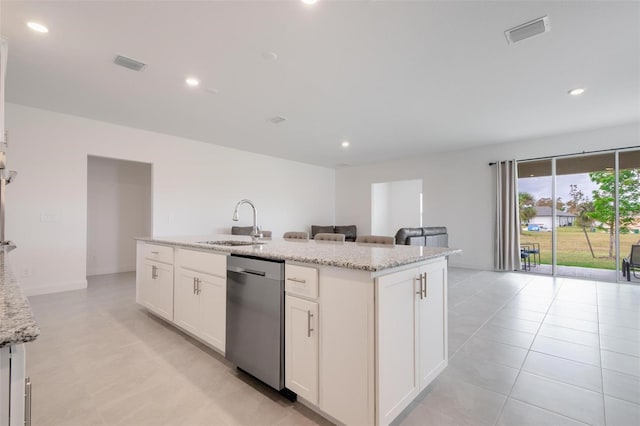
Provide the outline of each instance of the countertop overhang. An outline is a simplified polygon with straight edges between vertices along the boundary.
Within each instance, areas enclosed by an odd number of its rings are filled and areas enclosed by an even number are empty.
[[[11,271],[5,258],[6,253],[0,253],[0,348],[9,345],[29,342],[34,340],[39,336],[40,331],[35,321],[30,305],[17,280]]]
[[[201,243],[205,241],[218,241],[223,240],[250,241],[249,237],[230,235],[212,235],[201,237],[141,237],[136,240],[147,242],[184,247],[223,253],[258,257],[266,259],[292,261],[375,272],[460,253],[461,249],[449,248],[397,245],[396,246],[363,243],[304,240],[291,240],[277,239],[262,241],[263,244],[243,246],[228,246],[216,245]]]

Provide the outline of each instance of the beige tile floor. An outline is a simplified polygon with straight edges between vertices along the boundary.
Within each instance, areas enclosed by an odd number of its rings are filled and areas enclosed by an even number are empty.
[[[394,423],[405,425],[640,425],[640,286],[521,274],[449,269],[449,343],[450,365]],[[33,425],[297,425],[326,424],[324,420],[299,404],[293,404],[231,367],[224,358],[139,308],[134,302],[134,275],[130,273],[90,277],[88,289],[29,298],[43,333],[37,341],[29,344],[27,368],[34,384]]]

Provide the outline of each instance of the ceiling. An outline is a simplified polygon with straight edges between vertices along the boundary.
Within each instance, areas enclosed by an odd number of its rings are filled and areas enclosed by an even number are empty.
[[[1,1],[0,33],[10,41],[6,101],[164,133],[328,167],[359,164],[626,123],[640,120],[640,2],[476,2],[322,1],[312,6],[294,0],[277,2],[131,1],[127,2]],[[545,15],[550,17],[552,31],[513,45],[507,45],[503,30]],[[149,64],[140,74],[111,63],[117,53]],[[37,34],[24,25],[32,19],[48,26],[49,34]],[[202,83],[196,90],[185,85],[186,76],[197,76]],[[586,87],[584,96],[567,96],[568,89]],[[268,120],[278,114],[288,120],[276,125]],[[264,52],[277,52],[278,60],[264,59]],[[339,146],[344,139],[351,142],[349,149]]]

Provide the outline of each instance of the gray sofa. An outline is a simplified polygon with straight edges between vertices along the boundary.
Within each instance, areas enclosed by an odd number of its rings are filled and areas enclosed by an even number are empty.
[[[395,236],[396,244],[405,245],[411,245],[433,247],[448,247],[448,235],[446,227],[423,227],[421,228],[402,228],[398,230]]]

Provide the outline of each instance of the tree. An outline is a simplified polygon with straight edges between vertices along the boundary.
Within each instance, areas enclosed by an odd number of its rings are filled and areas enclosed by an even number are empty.
[[[578,185],[570,184],[570,194],[571,200],[566,203],[567,208],[567,212],[576,215],[576,220],[575,224],[578,226],[589,227],[593,225],[594,219],[588,215],[594,211],[593,202],[584,193],[582,190],[578,189]]]
[[[552,199],[549,197],[545,197],[538,199],[538,200],[535,205],[540,207],[541,206],[552,207]],[[558,197],[556,201],[556,209],[559,211],[565,211],[566,206],[561,197]]]
[[[572,184],[570,186],[570,194],[571,200],[566,203],[569,213],[576,215],[576,219],[575,226],[581,226],[593,258],[596,257],[588,234],[585,228],[592,226],[594,221],[589,215],[594,210],[592,201],[588,197],[584,195],[583,191],[578,189],[578,185]]]
[[[614,253],[615,231],[618,227],[616,223],[615,198],[615,175],[614,171],[600,171],[588,173],[591,180],[600,187],[593,191],[593,211],[588,213],[588,217],[608,226],[610,238],[609,245],[609,258],[614,257]],[[635,220],[636,216],[640,214],[640,169],[627,169],[619,171],[618,184],[618,194],[619,225],[620,231],[628,231],[627,226]]]
[[[519,209],[520,221],[523,223],[527,223],[536,216],[535,202],[535,198],[530,193],[524,192],[519,192]]]

